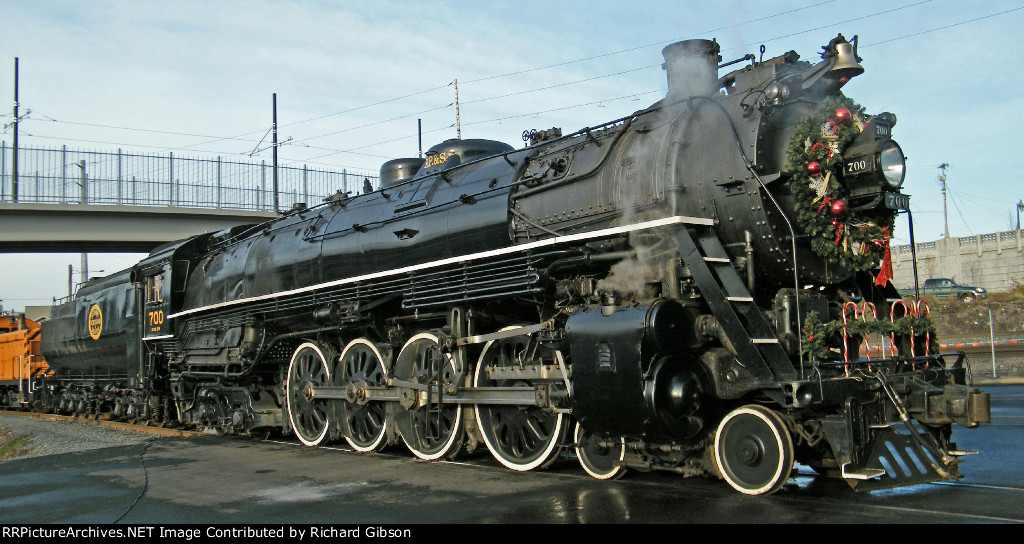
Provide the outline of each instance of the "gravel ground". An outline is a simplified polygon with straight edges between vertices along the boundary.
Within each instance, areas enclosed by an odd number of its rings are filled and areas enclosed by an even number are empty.
[[[24,458],[68,453],[116,446],[141,444],[163,436],[128,430],[117,429],[93,424],[0,414],[0,428],[12,431],[18,435],[29,437],[28,452],[15,458],[20,459]],[[0,464],[6,461],[0,459]]]

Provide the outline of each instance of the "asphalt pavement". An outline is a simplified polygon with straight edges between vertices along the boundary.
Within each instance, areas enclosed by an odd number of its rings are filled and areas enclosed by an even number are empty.
[[[340,448],[305,448],[294,442],[212,437],[155,437],[135,443],[0,462],[0,524],[298,524],[341,524],[364,529],[375,525],[462,524],[671,523],[1024,523],[1024,476],[1019,469],[1020,448],[1024,445],[1024,386],[993,386],[993,423],[977,429],[958,429],[953,433],[960,449],[978,449],[962,466],[962,482],[926,484],[893,490],[855,493],[843,482],[801,474],[771,497],[743,497],[722,482],[703,478],[686,479],[666,473],[635,474],[613,483],[589,479],[571,458],[544,472],[515,473],[501,467],[484,452],[450,463],[419,462],[398,446],[382,454],[363,455]]]

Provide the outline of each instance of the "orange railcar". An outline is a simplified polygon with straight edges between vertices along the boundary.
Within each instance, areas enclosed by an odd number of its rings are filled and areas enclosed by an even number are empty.
[[[40,345],[41,327],[37,321],[26,318],[24,314],[1,314],[0,319],[0,407],[8,408],[25,406],[34,385],[33,379],[49,374],[49,369],[41,353]]]

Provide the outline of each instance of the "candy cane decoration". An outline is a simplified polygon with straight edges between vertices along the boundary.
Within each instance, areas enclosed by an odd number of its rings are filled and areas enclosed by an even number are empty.
[[[861,317],[865,324],[867,323],[867,313],[870,308],[874,320],[877,320],[877,309],[873,303],[865,301],[861,310]],[[871,348],[867,329],[865,329],[864,336],[864,343],[867,355],[867,360],[871,362]],[[871,365],[869,364],[869,370],[871,369]]]
[[[903,306],[904,310],[903,316],[909,315],[910,310],[906,303],[902,300],[897,300],[892,303],[890,314],[890,322],[895,325],[895,313],[897,305]],[[890,334],[891,345],[890,347],[891,355],[895,358],[898,354],[898,353],[894,330]],[[913,342],[911,342],[911,350],[913,355]]]
[[[915,315],[922,315],[926,317],[930,317],[930,307],[926,300],[918,300],[915,305]],[[926,356],[930,355],[930,331],[926,331],[925,336],[925,354]],[[923,312],[922,309],[922,304],[923,306]]]
[[[857,320],[859,313],[859,308],[855,302],[847,302],[843,307],[843,346],[844,366],[847,375],[849,375],[849,351],[847,329],[847,309],[851,307],[853,308],[853,319]]]

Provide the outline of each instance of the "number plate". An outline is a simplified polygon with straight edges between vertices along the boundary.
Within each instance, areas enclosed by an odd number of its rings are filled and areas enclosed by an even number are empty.
[[[909,196],[897,193],[885,193],[885,204],[888,209],[901,210],[909,209]]]
[[[847,175],[856,175],[872,171],[874,167],[873,158],[869,156],[862,157],[859,157],[855,159],[846,161],[844,167],[844,173]]]

